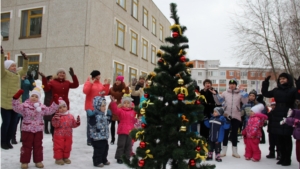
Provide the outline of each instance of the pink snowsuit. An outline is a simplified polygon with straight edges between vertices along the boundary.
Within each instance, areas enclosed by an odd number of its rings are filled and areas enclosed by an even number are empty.
[[[246,159],[251,159],[251,158],[256,161],[259,161],[261,158],[261,152],[259,148],[260,139],[262,135],[261,131],[261,127],[263,127],[265,119],[266,121],[268,117],[265,115],[261,113],[255,113],[254,115],[250,116],[246,127],[243,131],[242,134],[244,137],[244,143],[246,144],[245,151],[245,155],[244,155]]]
[[[24,103],[21,104],[19,100],[17,100],[13,99],[12,103],[13,109],[16,112],[22,115],[23,116],[23,120],[21,129],[22,133],[22,143],[20,161],[22,163],[29,163],[31,158],[31,153],[33,150],[33,159],[34,163],[42,162],[43,160],[43,148],[42,144],[43,134],[44,125],[43,116],[53,114],[58,109],[58,105],[53,102],[51,106],[47,107],[39,102],[38,103],[41,110],[39,113],[34,106],[34,104],[27,99]]]
[[[52,125],[53,125],[55,129],[54,132],[53,141],[54,145],[53,147],[54,155],[54,159],[58,160],[63,159],[67,159],[70,157],[70,153],[72,148],[72,128],[75,128],[79,126],[80,124],[81,123],[77,123],[73,115],[69,113],[69,111],[65,112],[67,113],[62,114],[61,113],[59,118],[52,118]]]

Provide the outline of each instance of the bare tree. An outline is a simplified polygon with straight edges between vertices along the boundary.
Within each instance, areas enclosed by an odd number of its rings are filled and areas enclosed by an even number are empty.
[[[233,28],[235,33],[238,37],[238,42],[236,47],[236,55],[243,60],[254,62],[254,66],[270,66],[276,77],[279,69],[289,73],[293,76],[300,72],[295,69],[298,64],[299,66],[299,56],[298,49],[300,45],[300,34],[299,30],[300,26],[299,17],[300,16],[299,12],[300,3],[295,0],[245,0],[240,5],[242,9],[242,12],[234,15],[233,22]]]

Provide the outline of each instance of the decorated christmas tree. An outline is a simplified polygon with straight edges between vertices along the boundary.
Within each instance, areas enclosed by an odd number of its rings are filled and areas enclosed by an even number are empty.
[[[172,169],[191,169],[195,168],[208,169],[213,169],[216,165],[205,164],[201,164],[206,158],[208,150],[207,144],[205,140],[197,136],[195,132],[190,132],[190,125],[203,118],[202,112],[203,108],[201,104],[202,98],[195,94],[195,85],[191,77],[191,69],[194,65],[185,57],[188,40],[184,35],[186,27],[179,24],[179,18],[177,15],[176,4],[171,3],[171,17],[176,23],[170,27],[172,33],[172,37],[168,37],[164,40],[173,46],[161,46],[157,54],[158,60],[156,69],[147,76],[147,85],[144,90],[145,94],[145,99],[137,110],[138,114],[143,119],[142,128],[132,130],[130,134],[132,139],[141,141],[137,148],[136,153],[130,160],[123,158],[124,162],[131,168],[158,169],[165,169],[169,164]]]

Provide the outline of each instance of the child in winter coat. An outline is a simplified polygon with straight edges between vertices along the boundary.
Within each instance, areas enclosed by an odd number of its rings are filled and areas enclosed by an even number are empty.
[[[22,163],[21,166],[22,169],[27,169],[30,161],[31,155],[32,150],[33,152],[33,160],[37,168],[43,168],[44,166],[42,162],[43,160],[43,151],[42,153],[43,148],[42,144],[43,134],[43,115],[50,115],[54,113],[58,108],[58,97],[56,94],[53,99],[54,101],[50,107],[47,107],[40,102],[41,93],[39,88],[34,88],[30,94],[30,98],[25,101],[24,103],[20,104],[19,98],[22,94],[24,90],[19,90],[13,97],[12,105],[14,111],[22,115],[23,116],[22,129],[21,127],[22,133],[22,142],[20,162]]]
[[[60,96],[59,101],[59,108],[57,112],[52,119],[52,124],[55,129],[54,132],[53,138],[53,142],[54,146],[53,147],[55,163],[59,165],[64,165],[64,163],[69,164],[71,163],[71,160],[69,159],[71,150],[72,148],[72,128],[77,128],[80,124],[80,118],[78,115],[76,121],[74,117],[68,110],[68,108],[66,103]]]
[[[131,98],[130,94],[124,94],[122,98],[120,108],[118,107],[115,99],[111,96],[112,101],[110,105],[112,113],[118,116],[120,120],[117,131],[118,137],[117,148],[115,156],[115,158],[119,164],[123,163],[122,159],[121,159],[124,154],[128,160],[129,160],[132,147],[132,140],[129,134],[129,133],[134,127],[135,121],[135,117],[136,113],[133,109],[133,102],[132,104],[133,99]],[[128,86],[125,90],[129,91]]]
[[[215,107],[212,116],[209,120],[205,120],[204,123],[208,129],[209,127],[210,129],[209,139],[210,149],[208,155],[207,160],[212,160],[213,156],[213,152],[215,149],[215,156],[216,154],[215,160],[219,162],[222,162],[222,160],[220,156],[221,146],[222,141],[223,143],[225,129],[229,129],[230,125],[230,124],[223,115],[224,111],[222,107]]]
[[[244,137],[244,141],[246,145],[245,151],[245,155],[244,155],[246,160],[250,160],[250,159],[255,162],[258,162],[261,158],[261,152],[259,148],[260,139],[262,135],[261,131],[261,127],[263,127],[265,119],[266,121],[268,117],[266,115],[262,114],[262,112],[264,109],[264,105],[262,104],[258,104],[251,108],[250,114],[249,115],[249,119],[246,127],[243,131],[242,134]]]
[[[296,154],[297,160],[299,163],[299,169],[300,169],[300,101],[298,100],[296,101],[297,107],[299,109],[294,109],[289,117],[288,116],[285,120],[285,117],[282,124],[285,123],[288,125],[293,126],[294,128],[293,132],[293,136],[296,140]]]
[[[243,125],[243,130],[246,126],[249,118],[250,111],[251,111],[250,109],[257,104],[258,104],[257,99],[256,101],[257,93],[255,90],[253,90],[249,92],[248,98],[248,102],[242,106],[242,116],[244,116],[245,117]]]
[[[108,143],[109,133],[109,126],[108,128],[109,122],[109,117],[105,116],[106,105],[106,101],[104,97],[100,96],[96,96],[95,98],[94,96],[93,103],[94,109],[93,111],[89,110],[87,110],[87,114],[89,117],[89,126],[90,132],[89,130],[92,145],[94,150],[93,155],[93,165],[97,167],[102,167],[105,165],[109,165],[110,163],[107,159],[108,151],[109,147]]]

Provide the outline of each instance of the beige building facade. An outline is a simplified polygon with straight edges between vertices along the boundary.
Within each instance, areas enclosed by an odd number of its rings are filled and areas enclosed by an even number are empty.
[[[118,75],[124,75],[126,83],[133,77],[138,77],[139,75],[148,73],[154,69],[156,65],[156,53],[160,46],[165,44],[164,38],[170,35],[170,27],[171,23],[168,20],[151,0],[25,0],[1,0],[1,34],[3,37],[2,45],[8,58],[16,61],[19,66],[22,65],[22,57],[20,57],[20,49],[29,56],[30,65],[30,69],[37,77],[37,70],[47,75],[55,74],[58,68],[64,68],[67,70],[72,66],[81,84],[86,80],[92,70],[100,70],[102,79],[107,78],[113,79]]]

